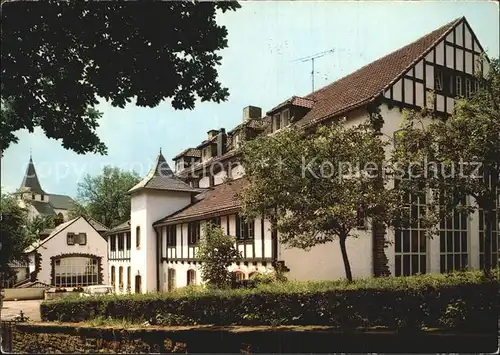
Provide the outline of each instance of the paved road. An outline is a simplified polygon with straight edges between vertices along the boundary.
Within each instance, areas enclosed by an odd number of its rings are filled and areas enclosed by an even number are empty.
[[[41,321],[40,314],[40,309],[39,307],[42,300],[25,300],[21,301],[4,301],[3,306],[1,310],[1,320],[10,320],[14,317],[19,314],[21,310],[30,320],[35,321]]]

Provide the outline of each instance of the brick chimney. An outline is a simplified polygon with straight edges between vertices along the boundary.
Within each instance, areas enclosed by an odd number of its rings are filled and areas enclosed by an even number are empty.
[[[248,106],[243,109],[243,122],[245,122],[251,119],[260,118],[262,117],[262,110],[260,107],[252,106]]]
[[[227,136],[224,128],[221,128],[219,131],[217,139],[217,156],[221,156],[225,154],[226,152],[226,148]]]

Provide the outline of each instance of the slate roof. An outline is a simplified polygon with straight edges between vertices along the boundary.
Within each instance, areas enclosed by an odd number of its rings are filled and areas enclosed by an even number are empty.
[[[413,42],[363,67],[353,73],[342,78],[304,97],[315,102],[311,109],[303,118],[298,121],[296,125],[307,125],[320,122],[325,119],[345,113],[369,103],[375,99],[394,83],[422,58],[460,22],[465,20],[463,16],[433,31]]]
[[[237,210],[242,207],[237,195],[248,184],[248,180],[244,177],[238,179],[229,181],[218,185],[196,196],[196,201],[183,209],[160,220],[153,224],[157,225],[175,223],[179,221],[189,219],[193,220],[200,219],[201,217],[205,218],[210,216]]]
[[[24,177],[21,185],[19,190],[23,192],[31,192],[39,194],[46,194],[41,187],[33,162],[31,155]]]
[[[69,210],[73,207],[74,201],[70,196],[65,195],[53,194],[49,194],[49,202],[52,206],[54,209]]]
[[[147,175],[137,184],[127,192],[130,193],[143,189],[151,189],[173,191],[181,191],[197,193],[201,190],[195,189],[178,178],[171,169],[160,151],[160,152],[156,159],[155,163]]]
[[[98,221],[92,218],[88,218],[87,220],[94,228],[95,229],[99,232],[105,232],[109,231],[109,228],[104,225]]]
[[[44,215],[55,215],[56,213],[54,209],[51,204],[45,201],[27,200],[26,201],[34,207],[39,214]]]

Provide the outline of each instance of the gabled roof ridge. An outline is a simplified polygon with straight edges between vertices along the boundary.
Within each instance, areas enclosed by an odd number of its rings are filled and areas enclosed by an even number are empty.
[[[391,55],[402,50],[411,46],[416,42],[423,39],[428,36],[435,32],[441,31],[445,28],[449,27],[447,31],[437,39],[428,47],[426,51],[430,49],[436,45],[442,38],[442,37],[447,35],[449,31],[457,25],[460,21],[465,20],[464,15],[432,31],[421,36],[413,41],[402,47],[400,47],[391,52],[384,55],[383,56],[368,63],[354,71],[338,79],[333,82],[314,91],[302,97],[304,98],[314,100],[313,95],[324,91],[333,86],[337,84],[341,81],[363,70],[377,62],[382,61]],[[412,66],[410,65],[406,70]],[[425,56],[425,54],[422,55]]]

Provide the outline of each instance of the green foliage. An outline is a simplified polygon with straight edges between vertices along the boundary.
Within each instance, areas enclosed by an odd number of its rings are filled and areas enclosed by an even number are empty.
[[[224,288],[229,286],[231,281],[231,276],[227,268],[234,262],[238,261],[241,257],[241,253],[236,250],[234,237],[225,234],[220,227],[211,223],[206,223],[203,229],[198,251],[196,256],[201,262],[200,270],[201,270],[202,279],[207,282],[207,285],[214,288]]]
[[[75,206],[72,215],[82,212],[84,216],[88,216],[93,218],[108,227],[113,227],[127,221],[130,217],[130,197],[126,192],[141,180],[136,172],[132,172],[124,171],[117,167],[105,166],[101,174],[96,176],[87,175],[78,185],[78,198],[80,202]]]
[[[0,194],[0,211],[1,215],[0,232],[1,236],[0,257],[0,280],[9,280],[13,275],[11,268],[9,267],[9,263],[14,262],[27,262],[26,255],[22,252],[35,241],[36,237],[27,228],[28,215],[26,210],[20,207],[15,196]]]
[[[480,271],[392,278],[380,278],[358,279],[353,282],[344,280],[321,282],[284,282],[258,286],[252,289],[218,289],[202,288],[190,290],[189,295],[181,291],[164,294],[114,295],[91,299],[62,299],[41,303],[41,318],[46,321],[65,321],[78,322],[100,317],[119,319],[135,323],[153,320],[159,324],[172,325],[212,324],[219,325],[322,325],[346,328],[381,326],[395,329],[429,327],[460,327],[479,332],[496,328],[496,295],[499,279],[492,280],[484,278]]]
[[[380,175],[376,167],[381,167],[385,157],[384,149],[387,145],[373,128],[369,121],[353,126],[346,125],[344,120],[338,120],[330,124],[319,127],[313,132],[301,132],[296,128],[283,130],[271,137],[260,137],[246,143],[242,148],[245,171],[250,184],[241,195],[243,213],[248,217],[257,217],[263,214],[276,221],[274,226],[279,232],[281,241],[289,246],[308,249],[316,245],[339,240],[348,279],[352,279],[345,243],[347,238],[359,236],[356,229],[359,224],[358,211],[368,218],[372,218],[389,223],[394,212],[398,210],[392,195],[392,190],[380,188],[380,179],[373,178]]]
[[[27,221],[28,232],[33,238],[40,239],[40,233],[47,229],[51,229],[56,227],[56,222],[57,216],[48,216],[36,215],[32,219]]]
[[[432,111],[425,109],[419,112],[414,111],[406,112],[406,119],[403,124],[402,130],[398,133],[397,144],[393,152],[392,160],[400,172],[411,173],[411,179],[402,179],[398,187],[405,199],[409,194],[416,196],[431,192],[431,198],[426,198],[427,210],[426,216],[419,221],[423,226],[428,228],[429,234],[437,234],[439,222],[450,217],[452,213],[471,213],[479,208],[484,211],[485,235],[485,258],[484,269],[487,274],[491,266],[491,239],[494,228],[500,221],[500,214],[494,212],[500,197],[500,65],[499,59],[493,59],[490,65],[490,70],[486,78],[478,76],[481,87],[471,98],[456,100],[454,113],[445,119],[436,116]],[[472,198],[471,204],[466,204],[468,195]],[[416,199],[411,202],[407,200],[409,204],[416,203]]]
[[[106,147],[95,132],[102,114],[95,109],[102,97],[113,106],[123,108],[134,99],[137,106],[154,107],[169,98],[174,109],[193,109],[197,100],[219,102],[227,100],[229,93],[219,82],[216,67],[222,62],[218,52],[227,47],[227,29],[216,22],[218,11],[234,10],[240,7],[236,2],[151,2],[147,3],[82,1],[49,1],[30,3],[11,1],[2,5],[2,47],[0,147],[3,151],[18,140],[13,133],[24,128],[30,131],[39,126],[49,138],[61,139],[64,147],[82,154],[87,152],[106,153]]]

